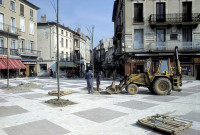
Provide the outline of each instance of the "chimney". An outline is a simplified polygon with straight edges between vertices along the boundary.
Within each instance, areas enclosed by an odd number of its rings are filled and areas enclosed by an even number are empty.
[[[43,16],[41,16],[41,23],[47,23],[47,19],[46,14]]]
[[[78,35],[79,33],[80,35],[81,30],[79,27],[77,30]]]

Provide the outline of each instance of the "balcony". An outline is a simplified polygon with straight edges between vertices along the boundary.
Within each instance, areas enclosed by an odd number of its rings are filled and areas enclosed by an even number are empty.
[[[133,24],[142,23],[144,23],[144,18],[142,17],[134,17],[133,20]]]
[[[152,25],[198,25],[200,22],[200,13],[192,13],[190,14],[154,14],[150,15],[149,20],[149,24]]]
[[[0,33],[8,34],[11,35],[16,36],[20,36],[21,35],[20,30],[20,29],[6,24],[2,23],[0,23]]]
[[[18,54],[18,53],[17,49],[10,49],[10,55],[12,55],[17,56]]]
[[[7,53],[8,49],[3,47],[0,47],[0,54],[3,55],[7,55]]]
[[[75,46],[74,49],[76,50],[80,50],[80,47],[79,46]]]
[[[21,56],[27,56],[40,57],[41,55],[41,51],[34,50],[28,49],[20,48],[19,47],[18,52]]]
[[[174,50],[175,46],[179,46],[178,47],[179,52],[199,52],[200,50],[200,41],[196,41],[192,42],[166,42],[154,43],[150,44],[149,49],[149,51],[154,52],[174,52]]]

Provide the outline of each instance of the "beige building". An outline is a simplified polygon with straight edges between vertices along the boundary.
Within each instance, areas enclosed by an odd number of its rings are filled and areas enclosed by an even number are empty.
[[[115,0],[114,5],[113,11],[113,15],[112,19],[114,23],[115,34],[113,38],[115,47],[115,54],[116,64],[118,67],[118,72],[123,71],[121,74],[134,73],[139,70],[143,73],[145,64],[147,58],[152,57],[173,57],[173,53],[175,46],[179,46],[179,52],[182,69],[182,73],[184,77],[195,77],[196,79],[200,79],[200,25],[199,27],[200,19],[200,7],[199,9],[200,1],[198,0]]]
[[[26,69],[21,69],[21,72],[24,72],[24,75],[29,76],[31,76],[36,75],[37,71],[37,58],[39,54],[37,50],[37,11],[39,8],[26,0],[0,0],[0,55],[6,55],[7,49],[10,56],[10,59],[14,59],[21,60],[26,67]],[[16,64],[13,64],[12,60],[11,60],[10,65],[11,66],[13,65],[17,67]],[[12,69],[17,69],[15,68],[9,68]]]

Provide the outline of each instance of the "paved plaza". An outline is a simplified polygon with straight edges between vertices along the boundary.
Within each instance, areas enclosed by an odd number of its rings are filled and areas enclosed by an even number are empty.
[[[192,121],[193,125],[188,129],[179,134],[182,135],[200,135],[200,81],[183,81],[182,92],[172,92],[171,95],[165,96],[161,96],[153,95],[145,88],[140,87],[137,95],[128,95],[124,90],[122,93],[110,95],[105,93],[100,94],[96,92],[93,95],[87,94],[86,83],[85,79],[61,79],[60,82],[61,89],[66,90],[72,90],[73,94],[62,97],[64,99],[68,99],[78,104],[76,104],[64,107],[57,107],[49,105],[43,102],[56,97],[48,96],[48,91],[57,89],[57,80],[53,78],[19,78],[10,80],[10,85],[15,86],[25,83],[31,82],[41,86],[41,89],[31,89],[20,91],[4,90],[0,88],[0,135],[160,135],[165,134],[154,130],[136,125],[137,120],[149,116],[156,114],[163,114],[169,112],[176,111],[174,115],[180,115],[185,119]],[[102,80],[100,87],[104,89],[111,84],[111,81]],[[8,80],[0,80],[0,87],[5,87]]]

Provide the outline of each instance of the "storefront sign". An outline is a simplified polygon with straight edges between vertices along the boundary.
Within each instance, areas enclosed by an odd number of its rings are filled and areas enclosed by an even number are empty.
[[[22,63],[27,65],[30,64],[34,64],[34,65],[38,63],[35,62],[24,62]]]

